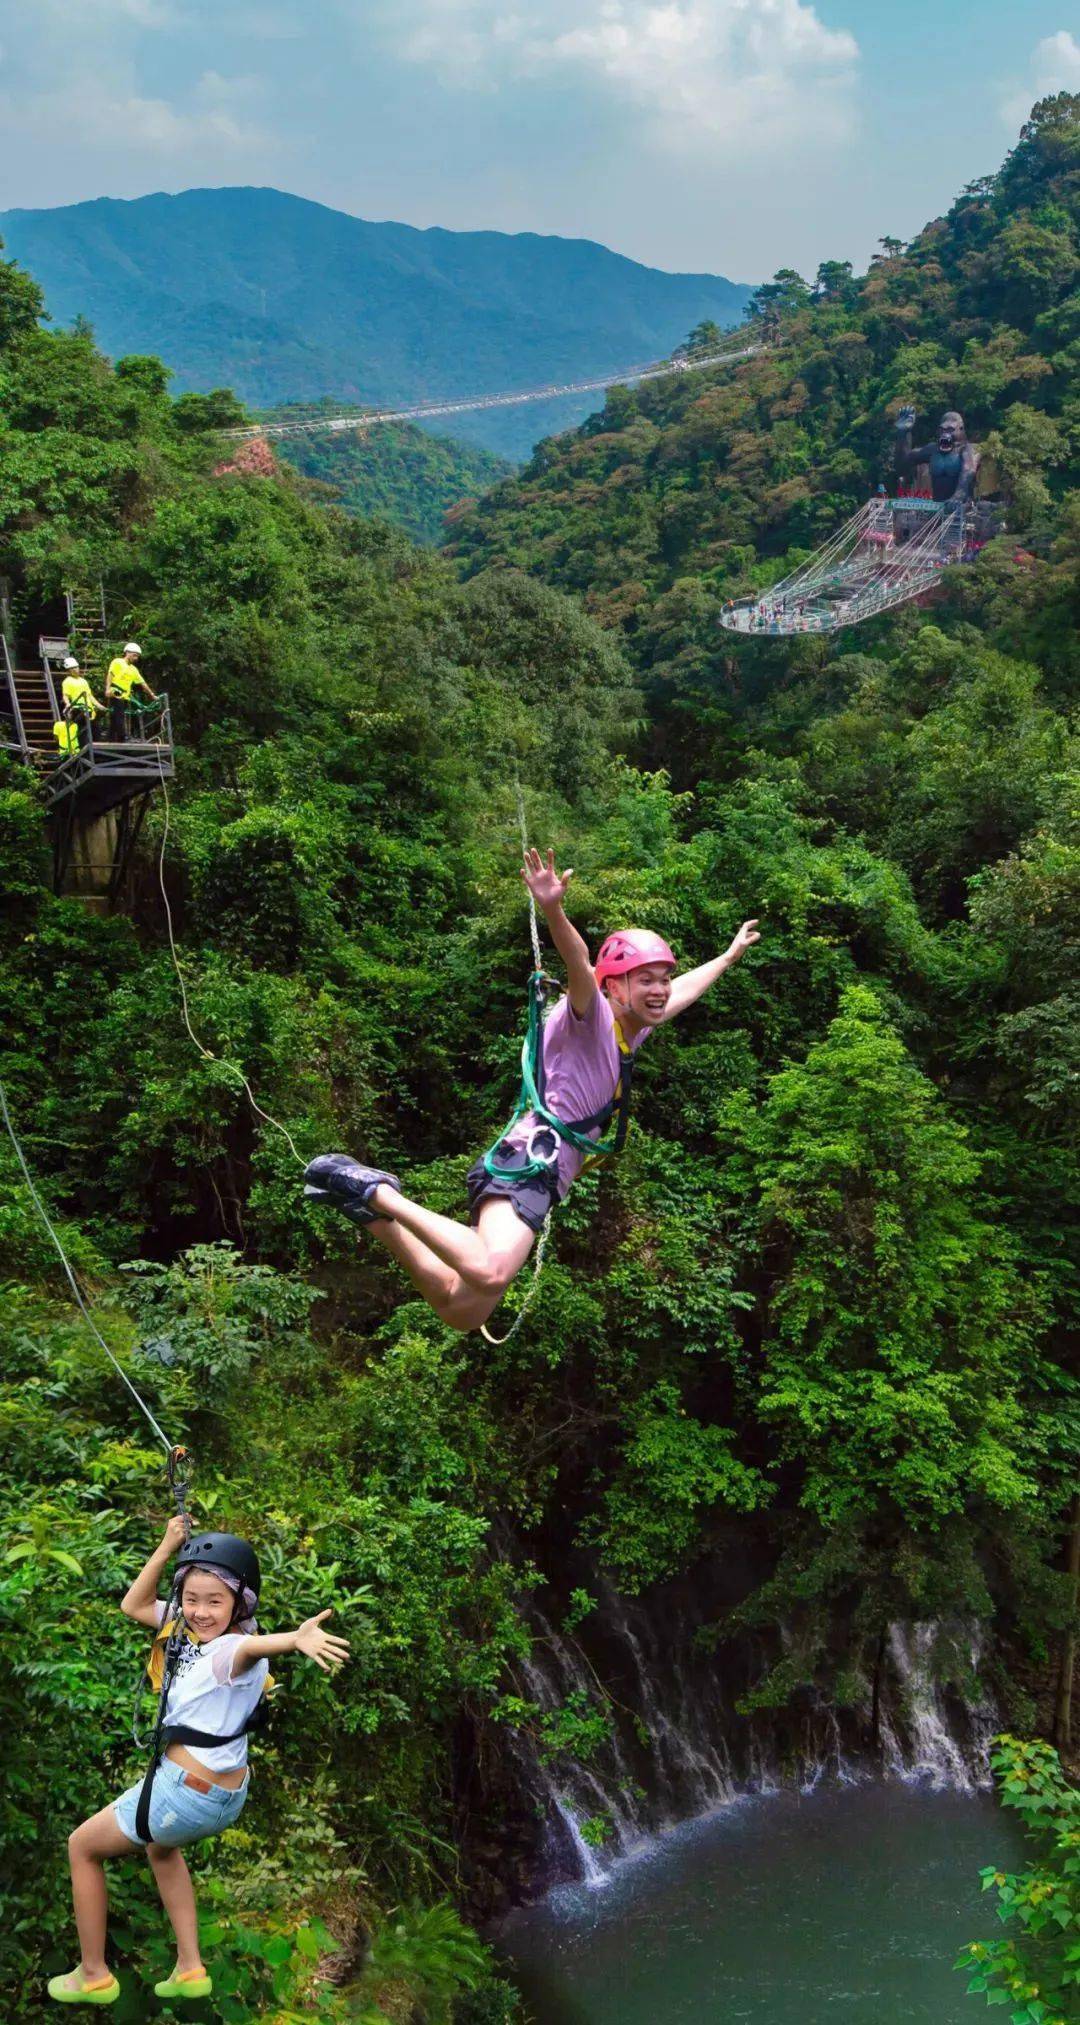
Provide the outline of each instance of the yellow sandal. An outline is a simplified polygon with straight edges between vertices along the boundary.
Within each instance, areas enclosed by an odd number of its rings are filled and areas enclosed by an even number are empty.
[[[70,1972],[53,1977],[47,1984],[47,1993],[50,1998],[62,2004],[110,2005],[120,1997],[120,1984],[117,1978],[110,1973],[103,1978],[98,1978],[88,1981],[82,1976],[81,1966]]]
[[[194,2000],[209,1996],[212,1991],[212,1977],[203,1969],[196,1971],[182,1972],[154,1985],[155,1996],[166,1999],[185,1999]]]

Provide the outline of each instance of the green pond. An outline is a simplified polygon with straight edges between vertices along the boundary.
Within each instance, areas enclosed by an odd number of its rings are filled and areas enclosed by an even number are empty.
[[[640,1855],[617,1864],[602,1885],[557,1887],[544,1902],[511,1916],[498,1944],[537,2025],[810,2025],[974,2025],[986,2002],[969,1996],[951,1965],[963,1943],[1000,1932],[991,1901],[981,1896],[977,1872],[988,1862],[1017,1862],[1019,1831],[989,1797],[876,1783],[750,1798],[670,1833]]]

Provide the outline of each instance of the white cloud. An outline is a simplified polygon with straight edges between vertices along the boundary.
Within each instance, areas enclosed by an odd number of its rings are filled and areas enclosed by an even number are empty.
[[[858,46],[850,31],[826,27],[808,0],[550,0],[518,8],[492,0],[400,0],[385,21],[385,33],[400,56],[435,69],[448,84],[491,88],[528,77],[588,85],[641,112],[653,143],[681,151],[704,152],[714,158],[803,146],[809,138],[841,141],[852,133]]]
[[[28,37],[35,33],[43,40],[47,34],[71,34],[81,38],[93,36],[99,39],[125,29],[143,32],[169,29],[184,25],[184,16],[167,0],[89,0],[37,0],[33,16],[20,24],[22,34]]]
[[[1014,131],[1026,120],[1034,102],[1062,91],[1080,91],[1080,43],[1068,29],[1062,29],[1040,40],[1030,54],[1028,82],[1017,82],[1009,86],[1002,100],[1001,110],[1005,123]]]
[[[265,146],[270,137],[260,122],[262,83],[252,74],[226,76],[209,67],[193,78],[169,62],[170,42],[183,42],[198,26],[197,8],[206,0],[39,0],[23,14],[0,97],[0,125],[9,141],[47,139],[48,155],[74,157],[83,149],[88,161],[102,155],[116,166],[133,157],[166,162],[189,155],[231,159]],[[60,45],[66,58],[60,67],[54,57]]]
[[[256,91],[251,78],[226,78],[207,70],[185,100],[174,102],[83,74],[54,90],[42,90],[29,101],[0,103],[8,134],[46,131],[55,143],[116,150],[120,139],[125,156],[134,153],[159,159],[185,156],[191,149],[211,146],[219,152],[243,154],[269,138],[245,111]]]

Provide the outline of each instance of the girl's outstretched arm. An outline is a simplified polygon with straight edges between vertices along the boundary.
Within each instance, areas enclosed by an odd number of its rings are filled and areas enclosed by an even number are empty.
[[[270,1658],[284,1653],[301,1652],[312,1658],[322,1670],[333,1673],[343,1665],[350,1651],[348,1642],[322,1630],[323,1620],[332,1613],[327,1609],[304,1622],[294,1631],[278,1634],[253,1634],[242,1637],[233,1657],[231,1672],[234,1677],[248,1670],[259,1658]]]
[[[571,867],[562,876],[555,870],[554,851],[549,848],[546,863],[538,849],[530,848],[525,853],[522,877],[532,897],[543,913],[555,947],[565,963],[567,972],[567,993],[574,1013],[579,1017],[587,1015],[598,989],[587,944],[565,914],[562,902],[574,873]]]
[[[671,991],[664,1017],[665,1022],[676,1016],[698,1000],[719,977],[741,959],[748,949],[760,940],[756,918],[744,922],[729,947],[722,955],[673,979]]]
[[[133,1582],[121,1602],[121,1609],[124,1615],[153,1629],[158,1629],[157,1594],[162,1573],[169,1561],[185,1544],[185,1522],[176,1514],[168,1521],[162,1540]]]

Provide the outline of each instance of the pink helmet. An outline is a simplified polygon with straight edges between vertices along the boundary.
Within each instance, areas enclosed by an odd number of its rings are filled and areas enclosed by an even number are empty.
[[[676,959],[669,945],[660,935],[648,930],[634,929],[614,932],[606,938],[599,952],[595,967],[597,983],[602,985],[606,978],[627,973],[637,968],[656,963],[661,963],[675,967]]]

